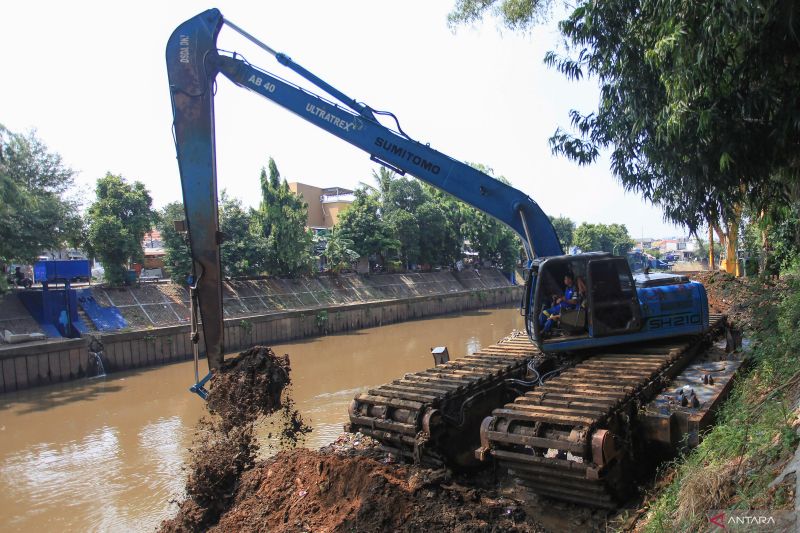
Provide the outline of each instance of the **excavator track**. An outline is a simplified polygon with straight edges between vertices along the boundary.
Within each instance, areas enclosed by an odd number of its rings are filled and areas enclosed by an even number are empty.
[[[640,451],[644,443],[638,420],[642,406],[652,400],[691,360],[724,325],[725,316],[711,315],[709,333],[688,338],[671,339],[614,348],[612,352],[591,356],[501,408],[496,409],[482,422],[480,431],[481,447],[474,452],[479,460],[493,459],[517,481],[539,495],[601,508],[615,508],[632,488],[632,477],[637,465],[648,456]]]
[[[362,433],[378,440],[386,451],[424,465],[466,467],[478,465],[473,452],[479,443],[478,439],[480,423],[493,409],[517,395],[508,389],[505,380],[524,378],[529,361],[541,355],[525,334],[513,334],[496,343],[462,358],[453,360],[424,371],[407,374],[402,378],[355,396],[349,409],[350,423],[344,428],[348,431]]]

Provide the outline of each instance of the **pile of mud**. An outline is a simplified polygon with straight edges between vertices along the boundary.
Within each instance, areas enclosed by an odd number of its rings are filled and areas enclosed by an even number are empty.
[[[173,519],[165,521],[161,524],[161,531],[168,532],[203,531],[217,522],[220,516],[229,508],[243,472],[254,466],[258,447],[251,424],[245,426],[222,431],[218,422],[203,418],[199,424],[195,437],[195,445],[189,450],[190,456],[186,486],[186,499],[180,503],[178,513]]]
[[[282,407],[281,399],[283,391],[290,383],[290,364],[288,355],[276,356],[269,347],[255,346],[234,358],[225,360],[220,368],[214,375],[211,382],[211,390],[207,399],[207,407],[210,412],[219,416],[224,425],[231,428],[241,427],[254,421],[261,416],[268,416]]]
[[[215,524],[223,513],[229,508],[238,489],[243,472],[254,467],[259,448],[254,429],[255,424],[263,417],[279,412],[282,425],[280,436],[281,446],[293,447],[310,429],[303,421],[287,391],[291,385],[289,356],[276,356],[270,348],[256,346],[225,362],[214,374],[211,380],[207,406],[212,416],[203,418],[198,424],[189,454],[188,474],[186,485],[186,499],[181,503],[176,517],[161,524],[161,531],[202,531]]]
[[[433,471],[404,465],[386,464],[364,456],[346,456],[329,452],[298,449],[282,452],[243,474],[231,507],[210,530],[220,532],[269,531],[274,533],[304,531],[324,532],[345,531],[371,532],[396,531],[510,531],[529,532],[542,530],[515,501],[497,497],[493,491],[459,484],[448,478],[444,471]]]
[[[494,482],[486,479],[457,482],[446,470],[431,470],[393,463],[377,442],[361,435],[346,434],[319,452],[306,449],[284,450],[258,463],[254,426],[264,415],[280,413],[290,445],[297,442],[297,435],[307,431],[288,394],[291,382],[288,356],[278,357],[269,348],[256,347],[228,362],[212,379],[208,407],[214,414],[199,423],[188,469],[187,495],[175,517],[162,523],[161,532],[204,531],[234,532],[249,531],[291,532],[298,531],[330,532],[437,531],[475,532],[479,531],[542,532],[541,526],[528,517],[518,501],[498,496]]]
[[[755,319],[758,314],[767,312],[774,307],[776,293],[789,290],[785,280],[779,279],[770,279],[762,276],[754,277],[736,277],[721,271],[693,273],[691,278],[702,283],[707,291],[709,306],[712,313],[726,314],[730,322],[738,328],[751,331],[758,328],[760,321]]]

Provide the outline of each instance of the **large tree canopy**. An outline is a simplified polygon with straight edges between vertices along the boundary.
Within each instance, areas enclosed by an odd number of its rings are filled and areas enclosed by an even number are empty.
[[[260,177],[262,200],[255,216],[256,224],[260,229],[260,236],[265,240],[264,247],[263,267],[269,274],[279,276],[291,276],[308,273],[311,269],[312,234],[305,227],[307,219],[307,205],[301,196],[291,191],[286,180],[282,180],[274,159],[270,157],[267,170],[262,167]]]
[[[569,114],[574,133],[559,128],[551,139],[552,150],[585,164],[595,161],[601,149],[611,149],[611,168],[623,186],[662,206],[666,217],[695,231],[706,219],[736,217],[736,205],[744,202],[764,206],[797,198],[800,137],[800,24],[797,2],[790,0],[669,1],[633,0],[622,2],[579,2],[559,25],[566,42],[561,53],[548,52],[545,61],[571,79],[597,78],[601,90],[597,109],[587,112],[574,110]],[[500,17],[508,27],[526,29],[546,13],[551,3],[532,0],[458,0],[449,20],[455,24],[474,21],[491,12]]]
[[[373,177],[378,187],[365,186],[364,190],[357,193],[357,200],[349,210],[357,209],[360,216],[366,213],[365,206],[370,205],[370,215],[360,219],[365,227],[385,225],[390,235],[398,241],[397,251],[401,260],[407,265],[418,264],[434,267],[452,265],[463,256],[462,251],[466,241],[481,261],[489,261],[507,270],[512,269],[518,260],[520,244],[514,232],[502,223],[480,211],[471,207],[452,196],[416,179],[399,176],[382,167],[377,171],[373,171]],[[353,231],[353,223],[356,219],[356,211],[351,215],[346,214],[345,220],[352,239],[359,246],[358,236]],[[479,164],[472,165],[491,176],[492,169]],[[496,178],[508,184],[506,179],[502,177]]]
[[[623,255],[633,247],[633,242],[624,224],[599,224],[582,223],[574,232],[573,243],[584,252],[599,251],[603,251],[619,255]]]
[[[400,241],[394,237],[390,225],[380,217],[381,202],[379,193],[363,188],[355,190],[355,200],[340,216],[336,228],[340,233],[342,237],[353,243],[352,249],[362,257],[368,257],[372,255],[383,256],[400,248]]]
[[[264,238],[261,232],[263,228],[263,218],[247,210],[238,199],[230,198],[224,189],[220,195],[218,208],[220,231],[226,236],[220,248],[221,263],[224,275],[228,277],[241,277],[259,275],[267,269],[268,253],[268,239]],[[280,275],[290,275],[296,272],[288,271],[281,271]],[[307,256],[308,250],[302,250]],[[278,268],[276,264],[272,264],[273,268]]]
[[[109,173],[97,180],[96,199],[88,210],[89,228],[89,242],[94,253],[104,265],[106,278],[113,284],[121,284],[125,279],[126,266],[132,261],[142,262],[143,258],[142,240],[145,233],[150,230],[156,217],[151,209],[152,201],[149,193],[141,182],[128,183],[123,177]]]
[[[0,124],[0,262],[14,261],[31,262],[46,249],[57,249],[66,244],[76,245],[81,237],[82,222],[78,209],[78,202],[67,195],[73,184],[73,171],[66,167],[58,154],[50,151],[33,131],[25,135],[10,132]]]

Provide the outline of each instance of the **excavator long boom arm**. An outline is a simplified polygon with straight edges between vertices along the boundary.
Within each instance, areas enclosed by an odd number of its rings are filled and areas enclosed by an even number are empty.
[[[221,12],[213,8],[187,21],[177,28],[168,42],[166,54],[174,118],[174,131],[189,235],[194,263],[194,274],[209,366],[212,370],[218,368],[223,359],[223,323],[218,221],[213,100],[213,87],[217,74],[221,73],[239,86],[252,90],[324,130],[369,153],[372,159],[402,174],[408,173],[483,211],[508,225],[520,235],[530,257],[559,255],[563,252],[554,229],[540,207],[524,193],[464,163],[454,159],[389,128],[377,121],[371,109],[354,101],[293,62],[284,54],[276,54],[278,60],[342,102],[338,105],[253,66],[238,56],[221,54],[216,47],[216,38],[224,22]]]

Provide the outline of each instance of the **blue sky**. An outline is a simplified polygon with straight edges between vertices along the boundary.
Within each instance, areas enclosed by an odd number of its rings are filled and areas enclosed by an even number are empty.
[[[558,125],[567,125],[569,109],[592,110],[598,94],[594,81],[570,82],[542,63],[545,52],[558,46],[559,38],[554,21],[525,35],[500,29],[494,21],[452,33],[445,22],[453,0],[370,1],[216,2],[223,15],[349,95],[376,108],[395,112],[408,135],[460,160],[485,164],[536,200],[547,214],[568,216],[578,222],[625,223],[633,237],[683,235],[684,230],[663,222],[660,210],[625,192],[610,173],[606,157],[587,168],[551,155],[546,141]],[[178,24],[213,5],[187,0],[165,2],[16,2],[3,5],[4,30],[0,34],[4,55],[4,74],[0,89],[0,122],[15,132],[36,128],[44,142],[78,172],[82,197],[91,201],[94,181],[108,171],[145,182],[158,206],[180,198],[179,178],[171,132],[171,113],[164,57],[167,38]],[[369,182],[374,165],[366,154],[300,120],[274,104],[219,78],[216,101],[218,175],[220,186],[249,206],[258,203],[258,172],[272,155],[285,179],[323,186],[355,187],[360,181]],[[241,52],[250,62],[291,81],[299,81],[270,56],[249,44],[230,29],[223,29],[218,46]]]

